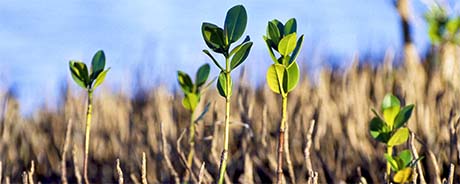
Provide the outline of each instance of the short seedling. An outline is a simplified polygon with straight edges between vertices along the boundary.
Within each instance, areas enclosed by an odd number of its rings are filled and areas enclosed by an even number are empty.
[[[386,171],[388,182],[389,182],[392,170],[396,173],[393,178],[393,181],[397,183],[405,183],[411,180],[412,174],[412,169],[420,158],[414,159],[413,158],[409,150],[404,150],[397,156],[393,156],[393,147],[407,142],[410,130],[407,127],[407,122],[411,115],[414,108],[413,104],[405,106],[401,110],[400,102],[397,97],[390,94],[388,94],[384,97],[381,108],[383,114],[383,118],[373,109],[375,116],[370,122],[370,135],[376,140],[387,145],[387,152],[385,155],[387,162],[387,171]]]
[[[287,121],[287,105],[288,95],[296,86],[299,80],[299,68],[296,59],[301,49],[303,41],[303,35],[297,40],[297,25],[296,20],[293,18],[289,20],[284,25],[276,19],[268,22],[267,31],[267,35],[263,37],[266,43],[270,55],[274,63],[269,67],[266,76],[268,85],[272,91],[281,95],[282,99],[282,118],[279,129],[278,156],[277,183],[281,183],[283,175],[282,167],[284,138]],[[279,57],[275,55],[274,50],[279,53]]]
[[[78,85],[86,90],[88,94],[87,107],[86,121],[85,140],[84,168],[84,177],[85,183],[90,183],[87,174],[88,165],[89,145],[90,134],[92,111],[92,97],[94,89],[98,87],[104,80],[108,71],[111,69],[109,68],[104,71],[105,65],[105,53],[101,50],[96,53],[92,59],[91,67],[89,71],[85,63],[78,61],[70,61],[69,64],[71,75],[73,79]]]
[[[210,49],[216,53],[221,54],[225,57],[225,67],[224,69],[208,50],[203,50],[203,52],[211,58],[211,59],[221,71],[218,78],[217,87],[220,95],[226,99],[225,129],[224,142],[224,146],[221,157],[218,181],[219,184],[223,183],[226,170],[228,153],[229,129],[230,105],[232,90],[232,85],[231,72],[237,67],[243,63],[247,57],[253,44],[248,36],[238,45],[231,49],[230,46],[241,38],[245,30],[247,22],[247,14],[245,9],[241,4],[233,7],[227,12],[223,29],[213,24],[204,22],[202,25],[202,34],[206,44]]]
[[[460,44],[460,16],[448,16],[447,12],[443,8],[438,5],[432,7],[431,11],[425,14],[425,18],[428,24],[428,31],[430,40],[434,44],[443,44],[447,43]]]
[[[187,73],[180,71],[177,72],[177,76],[179,84],[184,94],[184,97],[182,101],[184,108],[190,111],[189,139],[189,145],[190,149],[187,158],[187,164],[190,169],[192,167],[193,159],[195,151],[194,147],[195,143],[195,123],[203,118],[209,107],[209,102],[206,106],[203,112],[195,120],[194,118],[195,110],[201,99],[202,94],[207,85],[205,85],[208,78],[210,72],[210,68],[209,64],[204,64],[197,71],[195,79],[195,83],[193,83],[191,78]]]

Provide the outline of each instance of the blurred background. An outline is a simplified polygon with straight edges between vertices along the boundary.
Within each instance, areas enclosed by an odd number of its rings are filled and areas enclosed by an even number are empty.
[[[99,49],[103,49],[108,57],[107,65],[112,67],[105,85],[128,92],[140,84],[134,80],[142,76],[140,83],[146,87],[151,87],[166,82],[171,89],[176,87],[175,72],[180,69],[190,73],[204,62],[210,62],[201,50],[206,48],[200,32],[201,23],[205,21],[222,25],[228,8],[236,4],[244,4],[249,14],[246,34],[250,35],[255,44],[246,64],[253,85],[265,85],[264,80],[265,71],[270,62],[262,37],[265,33],[267,22],[275,18],[285,21],[293,17],[297,18],[299,33],[305,34],[305,43],[300,57],[307,58],[300,66],[313,70],[325,65],[344,67],[349,66],[351,57],[355,54],[377,58],[382,58],[386,50],[391,48],[400,56],[403,45],[399,16],[392,0],[311,0],[267,1],[263,0],[245,1],[226,0],[222,1],[182,1],[178,0],[164,1],[63,1],[52,0],[45,3],[38,1],[21,1],[5,0],[0,2],[0,87],[5,88],[13,88],[21,103],[21,112],[28,114],[48,100],[50,107],[55,104],[59,89],[70,77],[68,69],[68,61],[72,59],[89,62],[94,52]],[[429,46],[427,27],[423,17],[433,0],[413,0],[411,4],[412,36],[420,54],[425,54]],[[448,4],[452,11],[459,11],[459,5],[452,0],[437,2],[443,4]],[[214,76],[218,70],[212,69]]]
[[[110,70],[103,85],[96,90],[89,160],[89,179],[97,183],[113,183],[119,180],[114,161],[120,158],[120,167],[127,183],[136,183],[141,177],[142,153],[146,154],[147,178],[150,183],[171,183],[188,180],[186,168],[179,158],[191,150],[186,141],[190,113],[183,108],[175,73],[179,69],[191,74],[205,62],[212,63],[201,50],[206,48],[200,30],[202,22],[211,22],[223,26],[226,10],[237,4],[244,4],[248,13],[248,24],[246,32],[255,43],[246,62],[234,74],[234,92],[232,98],[230,157],[226,178],[227,182],[252,183],[273,183],[276,178],[276,149],[280,116],[280,98],[266,87],[265,72],[271,62],[262,38],[265,33],[267,22],[276,18],[284,22],[294,16],[297,20],[299,33],[305,34],[305,41],[298,60],[301,70],[301,81],[295,90],[289,94],[288,113],[290,160],[294,169],[284,167],[285,178],[288,183],[305,183],[315,175],[319,183],[383,183],[386,164],[384,157],[385,146],[372,139],[367,130],[372,115],[371,108],[379,109],[384,95],[391,92],[400,99],[402,105],[415,104],[415,109],[407,125],[415,135],[410,143],[395,147],[395,153],[409,147],[423,158],[418,165],[416,182],[439,183],[450,174],[459,182],[460,172],[460,142],[458,137],[460,124],[460,2],[452,0],[360,0],[206,1],[62,1],[52,0],[45,2],[36,0],[24,1],[2,0],[0,4],[0,181],[21,182],[24,171],[31,175],[32,180],[44,183],[81,182],[86,94],[70,78],[68,60],[81,60],[89,64],[94,53],[100,49],[104,49]],[[218,171],[223,129],[224,101],[218,94],[213,85],[202,97],[197,110],[202,112],[209,103],[209,111],[197,124],[195,143],[196,152],[191,169],[196,176],[202,163],[206,163],[203,183],[213,183]],[[211,67],[211,78],[217,75],[216,67]],[[450,172],[450,163],[457,169]]]

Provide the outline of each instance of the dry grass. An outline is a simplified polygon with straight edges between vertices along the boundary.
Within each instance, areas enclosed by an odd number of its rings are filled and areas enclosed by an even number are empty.
[[[290,94],[288,111],[290,119],[289,126],[289,145],[296,183],[306,183],[308,179],[324,183],[337,183],[341,181],[357,183],[365,180],[369,183],[381,183],[385,174],[384,146],[372,140],[368,132],[368,122],[372,115],[370,109],[379,107],[379,103],[386,93],[393,92],[406,104],[413,103],[417,105],[408,126],[415,134],[414,151],[425,157],[420,163],[424,178],[430,184],[448,177],[452,162],[459,169],[459,143],[457,138],[460,112],[460,94],[453,86],[446,84],[435,70],[428,71],[420,64],[391,69],[388,56],[384,64],[374,69],[370,67],[353,65],[350,69],[343,71],[323,71],[314,85],[305,76],[302,83]],[[127,183],[143,183],[176,182],[176,176],[183,182],[186,169],[179,156],[188,152],[189,148],[185,141],[176,143],[181,133],[188,125],[189,114],[182,108],[179,94],[172,94],[162,87],[142,91],[132,100],[126,94],[102,90],[95,102],[89,171],[91,181],[99,183],[115,183],[121,180]],[[3,176],[14,183],[23,181],[22,173],[33,172],[33,180],[45,183],[61,181],[62,172],[61,165],[65,167],[68,183],[81,182],[81,177],[75,169],[82,168],[84,132],[85,98],[83,94],[66,91],[62,107],[56,113],[45,108],[37,111],[32,118],[21,117],[17,100],[6,93],[1,94],[3,105],[0,127],[0,166]],[[246,84],[243,76],[235,89],[232,105],[230,149],[230,155],[227,180],[244,183],[274,182],[276,171],[277,130],[280,120],[280,99],[267,88],[255,88]],[[214,181],[218,171],[218,162],[223,126],[223,100],[213,89],[201,98],[206,102],[211,102],[210,112],[197,125],[196,153],[194,163],[190,169],[200,182],[207,183]],[[67,121],[72,120],[70,137],[70,143],[66,143]],[[69,145],[74,145],[73,157],[65,155]],[[291,181],[287,167],[284,167],[285,181]],[[458,182],[459,173],[457,168],[453,174]],[[317,123],[309,133],[312,120]],[[120,164],[113,164],[119,158]],[[29,165],[35,161],[35,168]],[[410,145],[402,145],[399,149]],[[146,170],[146,175],[140,173]],[[146,158],[142,158],[144,151]]]

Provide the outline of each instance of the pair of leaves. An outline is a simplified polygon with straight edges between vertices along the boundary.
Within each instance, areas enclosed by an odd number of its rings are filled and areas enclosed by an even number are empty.
[[[299,68],[297,64],[298,63],[293,63],[288,67],[283,66],[285,65],[277,64],[272,64],[269,68],[266,75],[267,83],[270,89],[274,92],[280,94],[285,95],[294,89],[298,83],[300,76]]]
[[[303,41],[303,34],[297,41],[297,36],[296,32],[297,26],[296,19],[292,18],[284,25],[277,20],[276,19],[269,22],[267,28],[267,36],[263,36],[264,41],[265,41],[271,57],[274,62],[280,64],[287,66],[291,64],[295,61],[300,51]],[[280,59],[276,57],[273,50],[278,51],[281,56]]]
[[[410,167],[410,165],[413,159],[411,152],[408,150],[403,150],[398,156],[394,156],[386,154],[384,155],[387,161],[390,165],[392,170],[396,172],[401,170],[407,167]]]
[[[380,118],[376,117],[375,117],[371,120],[370,125],[370,133],[373,138],[380,142],[382,142],[388,145],[389,146],[394,146],[402,144],[407,141],[407,140],[409,136],[409,129],[407,128],[402,128],[398,129],[393,133],[390,129]]]
[[[382,103],[383,119],[382,119],[377,112],[373,111],[375,113],[375,117],[370,121],[370,133],[373,138],[390,146],[394,146],[402,144],[408,140],[409,134],[409,129],[404,127],[409,119],[413,111],[414,105],[410,105],[406,106],[401,109],[400,102],[398,98],[388,93],[384,98]]]
[[[297,26],[296,19],[292,18],[287,21],[285,25],[282,24],[279,20],[275,19],[271,21],[268,22],[267,29],[267,36],[268,44],[277,51],[279,51],[278,48],[279,43],[285,36],[296,32],[297,30]]]
[[[223,29],[214,24],[210,23],[206,23],[206,22],[202,24],[202,35],[208,47],[212,50],[217,53],[222,53],[220,54],[228,55],[228,50],[231,44],[237,41],[243,34],[246,28],[247,20],[247,14],[245,9],[242,5],[238,5],[231,8],[227,13],[225,20],[224,27]]]
[[[181,88],[184,93],[184,98],[182,102],[183,106],[187,109],[193,111],[197,105],[199,101],[201,93],[201,89],[206,82],[209,76],[210,71],[210,67],[209,64],[204,64],[197,70],[195,78],[195,82],[194,84],[191,78],[187,73],[180,71],[177,72],[177,76],[178,82]]]
[[[223,70],[219,75],[217,84],[217,88],[219,93],[222,97],[227,98],[231,96],[232,94],[232,80],[230,75],[228,75],[229,79],[227,79],[227,76],[225,72]],[[228,82],[228,86],[226,85]]]
[[[104,52],[100,49],[93,57],[92,59],[90,71],[88,71],[88,68],[85,63],[78,61],[70,61],[69,63],[69,67],[73,80],[81,87],[89,90],[94,89],[99,86],[103,82],[105,78],[107,73],[110,69],[104,70],[105,66],[105,60],[106,60]]]
[[[400,102],[398,98],[391,94],[387,94],[384,98],[382,104],[382,110],[384,119],[386,123],[391,129],[391,130],[400,128],[401,127],[405,125],[409,119],[412,113],[414,106],[413,104],[406,106],[402,109],[401,108]]]

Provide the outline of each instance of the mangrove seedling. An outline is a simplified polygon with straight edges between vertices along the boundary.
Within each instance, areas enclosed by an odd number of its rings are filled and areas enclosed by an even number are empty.
[[[190,149],[187,158],[187,164],[189,168],[192,168],[193,159],[195,151],[194,147],[195,143],[195,123],[204,117],[204,115],[207,111],[209,107],[209,102],[206,106],[203,112],[195,120],[194,118],[195,110],[201,99],[202,94],[204,89],[208,85],[205,85],[208,78],[210,72],[210,68],[209,64],[205,64],[200,67],[196,73],[195,80],[194,84],[190,76],[186,73],[182,71],[177,71],[177,76],[178,82],[184,94],[184,97],[182,101],[182,106],[190,112],[189,137],[189,145]]]
[[[221,71],[218,77],[217,88],[220,95],[225,98],[226,102],[225,119],[224,141],[220,164],[218,180],[219,184],[223,183],[226,170],[228,155],[229,128],[230,106],[232,91],[232,85],[231,72],[244,62],[248,55],[253,44],[248,36],[239,44],[235,46],[231,49],[231,45],[238,41],[242,37],[246,27],[247,21],[247,14],[245,8],[241,5],[237,5],[228,10],[225,20],[223,29],[211,23],[204,22],[201,28],[203,37],[206,44],[212,51],[225,57],[225,68],[220,64],[208,50],[203,50],[204,53],[210,57],[210,58]]]
[[[412,173],[412,169],[416,163],[420,158],[414,160],[409,150],[403,150],[399,155],[395,156],[393,154],[393,147],[406,143],[409,137],[410,130],[407,127],[407,123],[411,115],[414,108],[413,104],[402,107],[398,98],[391,94],[387,94],[384,98],[381,107],[383,118],[373,109],[372,110],[375,116],[370,122],[370,135],[377,141],[386,144],[387,150],[385,156],[387,163],[386,175],[389,182],[392,169],[395,173],[393,180],[395,183],[404,183],[410,180]]]
[[[79,86],[86,90],[88,94],[87,101],[86,125],[85,134],[85,142],[84,165],[83,170],[85,183],[89,183],[87,172],[88,166],[89,144],[91,123],[92,113],[92,106],[93,92],[104,80],[108,71],[111,69],[109,68],[105,70],[105,56],[104,51],[100,50],[93,56],[92,60],[91,67],[89,71],[85,63],[78,61],[71,60],[69,63],[70,72],[73,79]]]
[[[279,129],[278,154],[277,183],[281,183],[283,175],[282,167],[283,149],[285,136],[286,126],[288,120],[287,113],[287,108],[288,94],[296,87],[299,80],[299,67],[296,61],[296,59],[301,49],[303,41],[303,34],[297,40],[297,26],[296,19],[292,18],[283,25],[281,22],[276,19],[268,22],[267,31],[267,35],[263,37],[268,48],[269,53],[274,63],[269,67],[266,76],[268,87],[274,92],[281,95],[282,101],[282,117]],[[275,50],[278,54],[275,56]]]

